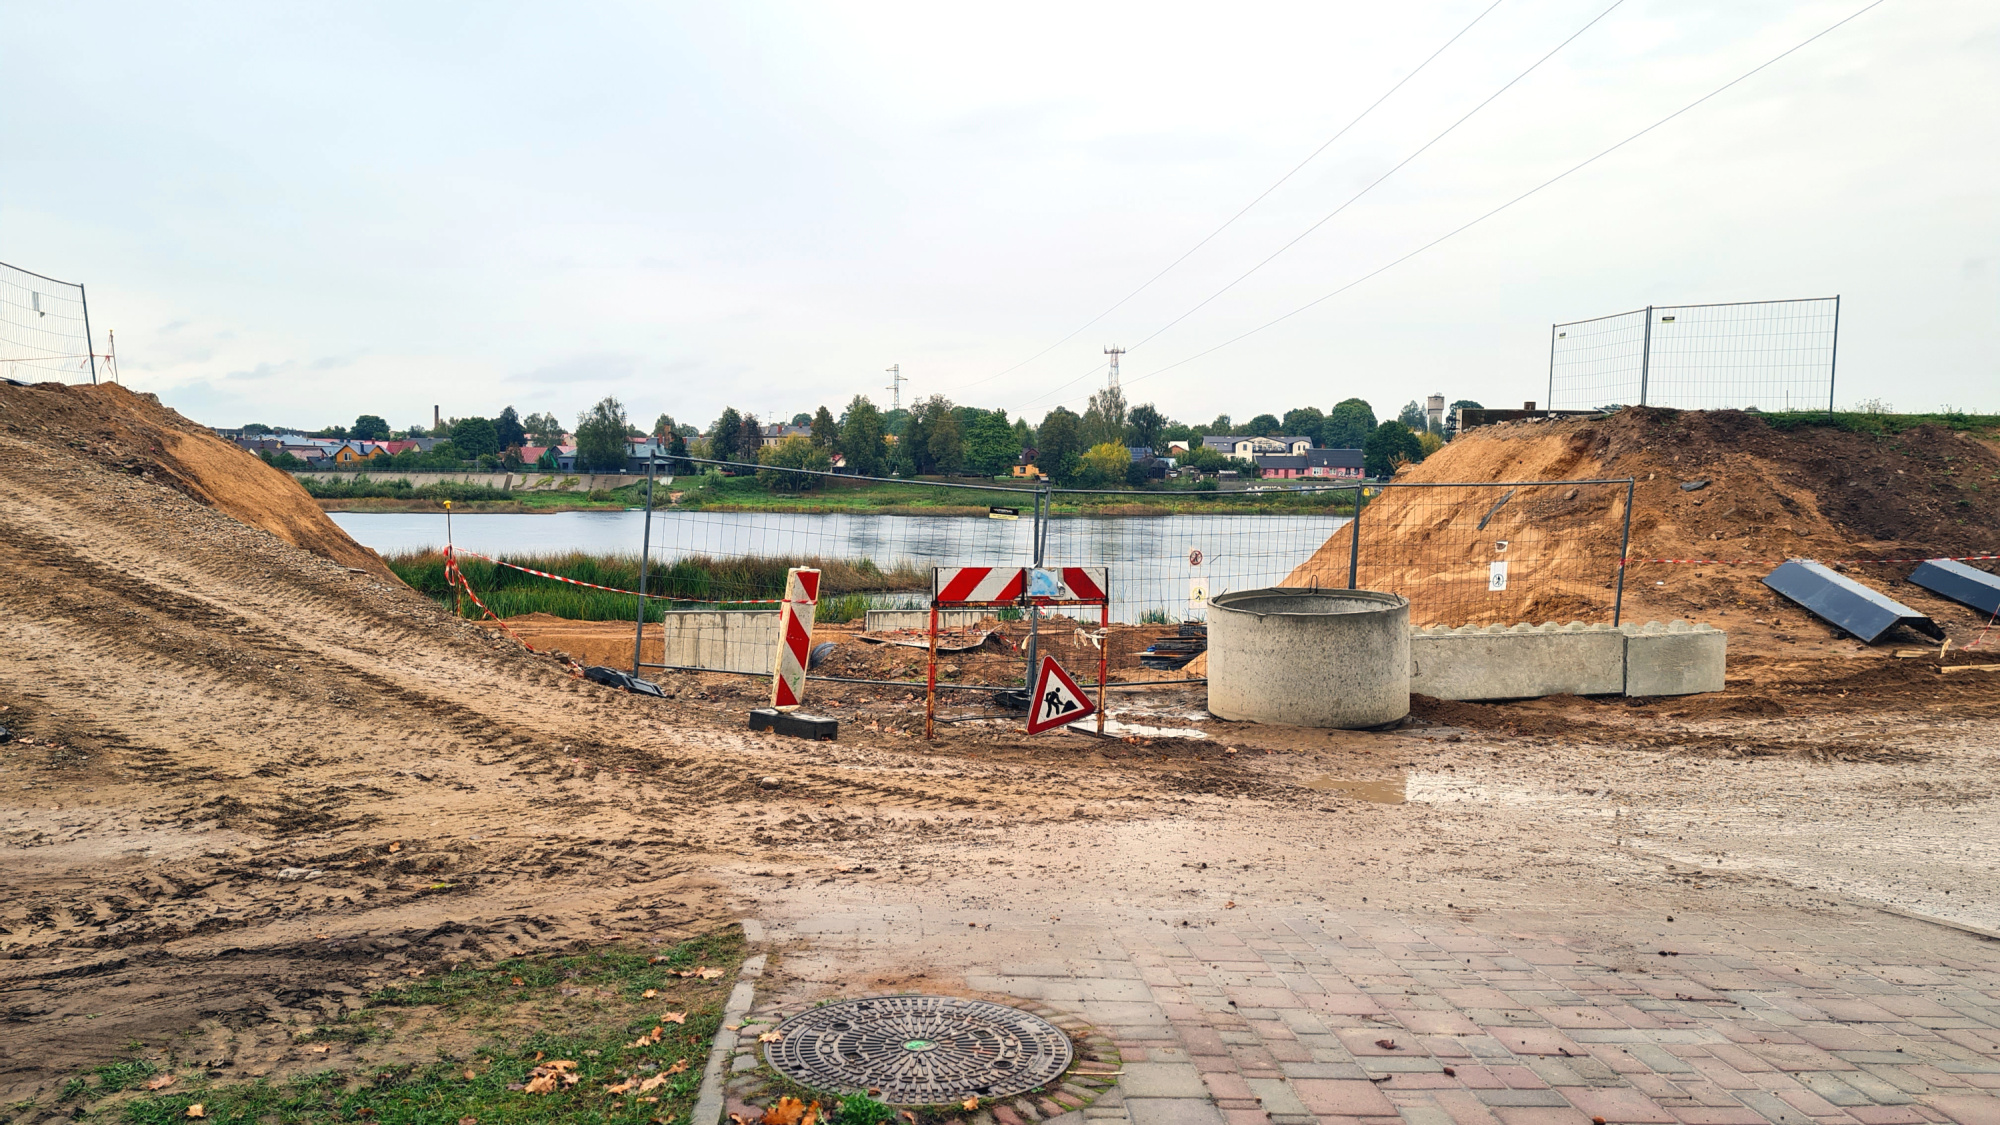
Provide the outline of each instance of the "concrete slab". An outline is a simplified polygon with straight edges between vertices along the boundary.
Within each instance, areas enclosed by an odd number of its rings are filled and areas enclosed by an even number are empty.
[[[1432,628],[1412,632],[1410,692],[1449,700],[1484,700],[1539,697],[1556,694],[1616,694],[1624,691],[1624,635],[1612,626],[1572,622],[1566,625],[1463,626],[1457,629]]]
[[[1628,696],[1668,696],[1721,691],[1724,686],[1727,634],[1708,625],[1677,620],[1664,625],[1656,621],[1639,627],[1624,626],[1624,694]]]

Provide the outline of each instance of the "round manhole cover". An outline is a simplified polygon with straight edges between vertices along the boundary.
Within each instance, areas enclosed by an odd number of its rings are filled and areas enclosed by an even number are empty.
[[[852,1000],[820,1006],[785,1021],[775,1030],[782,1036],[767,1046],[766,1057],[774,1069],[811,1088],[847,1093],[879,1089],[878,1099],[891,1105],[929,1105],[959,1102],[969,1097],[994,1098],[1013,1096],[1057,1080],[1072,1062],[1072,1044],[1061,1030],[1033,1015],[999,1004],[948,997],[915,995]]]

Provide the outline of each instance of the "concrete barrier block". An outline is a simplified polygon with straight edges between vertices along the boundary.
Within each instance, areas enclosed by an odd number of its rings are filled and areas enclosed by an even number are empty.
[[[664,654],[663,664],[726,671],[770,674],[774,668],[779,638],[779,613],[775,610],[722,611],[716,610],[667,611],[663,616]]]
[[[1726,633],[1706,624],[1693,625],[1681,619],[1665,624],[1656,621],[1624,628],[1624,694],[1630,696],[1661,696],[1723,691],[1726,656]]]
[[[1556,694],[1617,694],[1625,688],[1625,635],[1609,626],[1595,627],[1575,622],[1556,624],[1445,628],[1412,631],[1410,691],[1440,699],[1483,700],[1535,697]]]
[[[864,630],[871,632],[905,629],[928,630],[930,610],[924,609],[890,609],[865,611]],[[992,608],[940,609],[939,614],[940,628],[966,628],[976,626],[984,619],[995,616],[999,611]]]

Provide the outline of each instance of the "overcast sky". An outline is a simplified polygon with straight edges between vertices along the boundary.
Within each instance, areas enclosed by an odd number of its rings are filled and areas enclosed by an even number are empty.
[[[1268,266],[1142,346],[1138,343],[1300,233],[1604,11],[1610,0],[1504,0],[1419,76],[1214,241],[1110,316],[1023,365],[1133,290],[1264,190],[1491,4],[1491,0],[1295,5],[919,4],[538,5],[73,3],[13,7],[0,57],[0,261],[89,285],[93,328],[115,329],[124,379],[206,424],[346,422],[366,411],[401,426],[445,415],[577,411],[614,393],[643,425],[661,410],[704,427],[726,405],[783,416],[864,393],[886,405],[890,363],[910,378],[904,392],[1041,415],[1101,385],[1105,344],[1124,344],[1127,397],[1192,422],[1365,397],[1383,414],[1431,390],[1500,406],[1547,397],[1549,324],[1643,305],[1843,294],[1838,399],[2000,411],[2000,4],[1985,0],[1890,0],[1740,86],[1502,214],[1274,328],[1162,371],[1394,260],[1680,107],[1865,5],[1866,0],[1627,0],[1469,121]]]

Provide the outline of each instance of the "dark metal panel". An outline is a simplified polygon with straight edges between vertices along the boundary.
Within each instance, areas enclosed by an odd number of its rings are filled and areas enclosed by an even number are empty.
[[[2000,613],[2000,577],[1954,560],[1940,559],[1925,561],[1912,572],[1909,581],[1932,592],[1990,614]]]
[[[1764,584],[1833,625],[1871,644],[1897,625],[1905,624],[1940,640],[1944,634],[1927,616],[1814,561],[1793,559],[1781,565],[1763,580]]]

